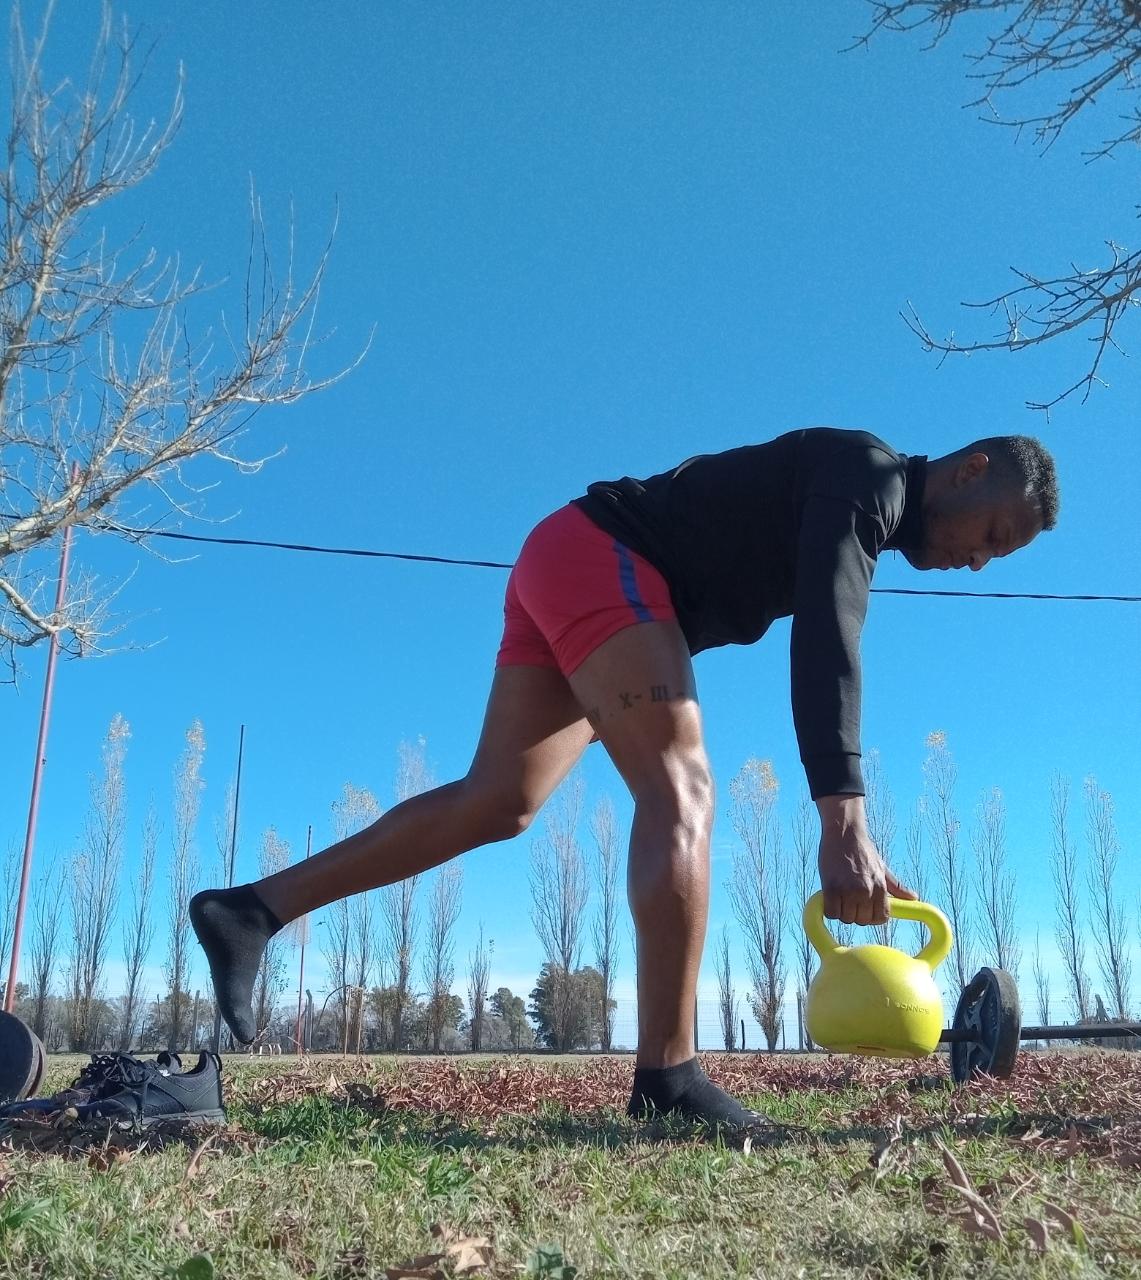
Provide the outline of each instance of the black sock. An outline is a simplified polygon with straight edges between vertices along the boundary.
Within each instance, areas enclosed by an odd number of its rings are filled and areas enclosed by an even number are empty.
[[[191,923],[208,959],[217,1002],[222,1016],[238,1041],[250,1044],[257,1032],[252,1006],[252,993],[266,943],[283,925],[248,885],[225,890],[209,890],[196,894],[188,906]]]
[[[708,1079],[695,1057],[683,1063],[660,1069],[636,1068],[628,1114],[636,1118],[649,1119],[654,1114],[672,1114],[680,1117],[733,1128],[773,1124],[770,1119],[746,1108]]]

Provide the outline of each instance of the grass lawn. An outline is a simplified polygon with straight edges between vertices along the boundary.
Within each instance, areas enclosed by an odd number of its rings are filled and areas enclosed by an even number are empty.
[[[622,1114],[633,1065],[629,1058],[543,1059],[226,1059],[228,1128],[206,1136],[116,1134],[97,1143],[64,1130],[17,1132],[0,1149],[0,1277],[98,1277],[102,1280],[321,1277],[545,1276],[718,1277],[1000,1277],[1141,1276],[1141,1053],[1023,1054],[1013,1080],[952,1089],[937,1059],[908,1064],[821,1057],[708,1056],[708,1073],[784,1125],[774,1142],[726,1145],[663,1126],[634,1124]],[[46,1086],[56,1088],[76,1073],[76,1060],[54,1060]]]

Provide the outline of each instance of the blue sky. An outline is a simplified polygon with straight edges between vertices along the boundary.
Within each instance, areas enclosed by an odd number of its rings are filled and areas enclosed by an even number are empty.
[[[910,299],[937,333],[992,331],[958,304],[1000,292],[1012,265],[1045,272],[1102,261],[1104,239],[1134,237],[1135,155],[1087,166],[1080,149],[1100,132],[1082,121],[1046,156],[971,112],[961,36],[925,53],[918,38],[880,36],[868,49],[842,53],[868,19],[860,0],[815,7],[811,24],[787,5],[227,5],[209,0],[140,14],[156,43],[137,109],[161,114],[184,65],[186,121],[158,172],[108,216],[221,282],[188,317],[201,329],[238,300],[252,179],[279,246],[292,208],[299,269],[312,265],[340,211],[320,312],[329,337],[316,356],[317,373],[347,364],[374,335],[361,367],[331,391],[256,419],[246,443],[251,454],[285,451],[252,479],[224,473],[204,507],[227,527],[170,526],[251,537],[510,561],[531,525],[597,478],[648,474],[684,459],[815,423],[872,430],[905,452],[937,455],[988,432],[1037,433],[1057,456],[1064,498],[1059,529],[981,575],[919,575],[900,560],[881,563],[875,585],[1138,594],[1141,578],[1135,487],[1141,462],[1135,361],[1112,353],[1090,402],[1066,401],[1049,420],[1024,408],[1080,377],[1089,346],[1082,340],[940,364],[922,351],[897,315]],[[79,536],[76,563],[112,581],[132,575],[119,600],[126,652],[60,668],[37,850],[38,871],[75,846],[102,737],[116,711],[131,723],[132,857],[147,797],[169,814],[173,768],[191,720],[203,720],[208,744],[200,855],[208,866],[242,722],[247,734],[239,876],[252,876],[260,834],[270,823],[301,852],[310,822],[318,844],[331,836],[330,806],[347,780],[390,802],[398,742],[422,736],[441,780],[463,774],[475,743],[501,626],[502,572],[219,548],[169,564],[105,537]],[[865,748],[878,747],[902,817],[921,790],[925,735],[944,729],[957,761],[964,837],[983,788],[1003,788],[1023,927],[1050,935],[1048,783],[1056,769],[1079,783],[1090,772],[1116,799],[1126,902],[1138,902],[1138,606],[877,597],[864,632]],[[772,758],[789,814],[803,783],[788,709],[787,621],[755,647],[702,655],[696,671],[722,800],[716,832],[711,935],[729,915],[728,781],[749,755]],[[496,944],[492,979],[526,990],[541,961],[528,924],[528,837],[466,857],[460,970],[481,920]],[[0,778],[1,840],[22,841],[45,655],[28,657],[20,690],[0,690],[8,765]],[[95,22],[89,7],[63,6],[55,17],[50,57],[60,73],[81,71]],[[583,766],[591,798],[608,792],[627,813],[617,777],[596,747]],[[702,992],[716,992],[710,946]]]

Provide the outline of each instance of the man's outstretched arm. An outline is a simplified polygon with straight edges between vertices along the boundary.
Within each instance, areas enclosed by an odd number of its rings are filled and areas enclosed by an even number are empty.
[[[859,647],[873,571],[886,531],[860,508],[835,498],[816,496],[806,501],[798,550],[791,656],[792,702],[795,727],[810,790],[821,818],[820,870],[825,915],[848,923],[871,924],[887,920],[887,895],[914,897],[887,869],[867,829],[860,762],[861,676]]]

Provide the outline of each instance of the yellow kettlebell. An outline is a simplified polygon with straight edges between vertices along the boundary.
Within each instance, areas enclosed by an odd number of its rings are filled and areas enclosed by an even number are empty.
[[[889,898],[890,916],[920,921],[930,932],[929,942],[913,957],[897,949],[876,944],[845,947],[835,941],[824,922],[822,893],[815,893],[806,904],[803,915],[804,929],[820,957],[820,965],[807,994],[806,1025],[811,1039],[826,1050],[870,1056],[908,1058],[924,1057],[936,1049],[943,1026],[943,1005],[933,974],[949,953],[953,939],[950,924],[942,912],[927,903]]]

